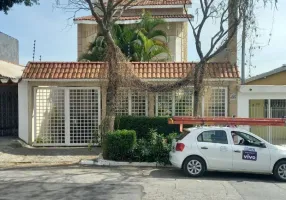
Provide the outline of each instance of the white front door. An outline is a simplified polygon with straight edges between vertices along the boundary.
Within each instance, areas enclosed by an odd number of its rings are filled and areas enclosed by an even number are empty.
[[[197,142],[198,149],[207,161],[208,165],[208,169],[217,170],[232,170],[232,147],[229,143],[228,136],[227,138],[227,133],[223,130],[215,130],[211,131],[205,131],[198,135]]]
[[[259,144],[261,141],[254,137],[246,133],[240,132],[234,131],[236,132],[231,132],[235,135],[234,137],[238,138],[237,143],[233,143],[233,169],[234,171],[255,172],[271,172],[270,165],[270,152],[266,145],[266,147],[259,147]]]

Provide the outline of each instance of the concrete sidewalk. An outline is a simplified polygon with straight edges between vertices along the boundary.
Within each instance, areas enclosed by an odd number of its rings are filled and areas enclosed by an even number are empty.
[[[21,141],[16,138],[6,137],[0,137],[0,167],[11,166],[9,165],[27,164],[38,165],[43,164],[47,165],[48,164],[73,164],[78,163],[82,160],[89,159],[96,159],[101,152],[101,148],[95,147],[90,150],[86,147],[42,147],[44,148],[36,147],[31,147],[25,144]]]

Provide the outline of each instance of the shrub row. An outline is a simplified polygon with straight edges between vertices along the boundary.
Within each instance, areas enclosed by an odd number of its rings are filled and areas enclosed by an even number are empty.
[[[154,129],[145,134],[151,136],[148,138],[142,138],[137,140],[135,131],[131,130],[117,130],[117,131],[109,133],[105,135],[103,145],[104,158],[111,160],[119,161],[148,162],[156,162],[164,164],[169,164],[169,152],[171,149],[171,145],[172,139],[178,135],[174,133],[170,134],[166,137],[162,134],[158,134]]]
[[[109,159],[117,161],[128,160],[129,160],[132,155],[133,152],[136,145],[136,132],[132,130],[118,130],[113,132],[112,132],[105,135],[104,138],[103,143],[103,147],[104,157],[106,157]]]
[[[124,129],[129,130],[135,130],[138,139],[143,139],[141,138],[147,139],[151,137],[149,133],[151,129],[155,129],[160,133],[161,133],[165,136],[169,135],[170,133],[179,132],[179,126],[177,125],[172,125],[168,124],[168,117],[145,117],[125,116],[120,116],[122,117],[117,117],[115,121],[115,129],[122,130]]]

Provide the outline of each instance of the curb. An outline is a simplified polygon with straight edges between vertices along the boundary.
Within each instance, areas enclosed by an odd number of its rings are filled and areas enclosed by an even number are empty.
[[[87,165],[104,166],[121,166],[138,167],[152,167],[159,168],[157,167],[164,168],[170,168],[173,166],[169,165],[165,165],[159,164],[155,162],[149,163],[151,162],[120,162],[108,160],[100,159],[96,159],[98,160],[81,160],[79,164],[82,165]]]

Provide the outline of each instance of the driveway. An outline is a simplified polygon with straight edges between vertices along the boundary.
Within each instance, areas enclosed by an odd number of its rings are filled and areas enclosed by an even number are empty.
[[[91,199],[102,200],[156,200],[232,200],[284,200],[286,195],[286,184],[273,181],[272,176],[242,174],[220,173],[208,173],[205,177],[193,179],[185,177],[180,170],[174,169],[126,168],[110,168],[86,167],[74,165],[68,166],[48,167],[26,168],[16,168],[0,170],[0,199],[83,199],[87,200]]]
[[[16,138],[8,137],[0,137],[0,167],[18,165],[43,165],[52,164],[50,165],[57,164],[71,164],[78,163],[82,159],[95,159],[101,152],[101,148],[92,148],[90,151],[88,148],[78,147],[69,148],[67,147],[46,147],[41,148],[41,147],[37,148],[29,146],[24,143]]]

